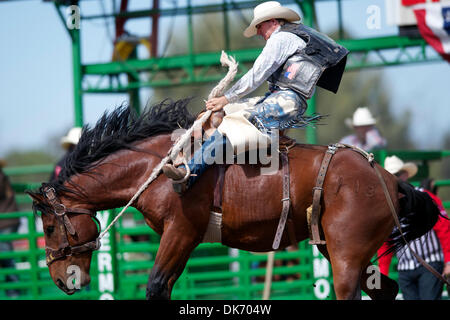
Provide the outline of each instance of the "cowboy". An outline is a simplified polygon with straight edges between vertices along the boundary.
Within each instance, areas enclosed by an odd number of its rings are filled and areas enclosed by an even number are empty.
[[[361,107],[357,108],[353,115],[352,119],[346,119],[346,125],[354,129],[355,133],[350,135],[346,136],[340,140],[340,143],[352,145],[367,151],[372,150],[378,149],[385,148],[387,144],[386,140],[375,126],[376,120],[372,115],[368,107]]]
[[[264,141],[270,143],[269,130],[302,127],[314,119],[302,116],[307,108],[307,100],[313,95],[316,85],[336,93],[345,67],[348,51],[326,36],[300,23],[292,23],[302,19],[295,11],[280,5],[277,1],[269,1],[260,4],[254,8],[254,18],[242,34],[246,37],[261,36],[267,42],[251,69],[222,96],[210,99],[206,103],[206,109],[214,111],[225,110],[225,115],[221,124],[210,138],[204,142],[202,148],[196,151],[188,164],[192,176],[187,180],[187,186],[192,185],[211,163],[218,150],[228,143],[236,150],[248,150],[254,141]],[[177,168],[170,163],[163,167],[164,174],[176,182],[186,176],[186,169],[183,164]],[[266,81],[269,81],[269,90],[264,97],[243,98],[256,89]]]
[[[79,140],[82,132],[82,128],[80,127],[72,127],[66,135],[62,137],[60,141],[61,145],[61,146],[66,152],[64,156],[59,160],[54,169],[49,180],[50,181],[56,180],[58,176],[61,171],[64,164],[64,162],[67,157],[73,150],[78,143]]]

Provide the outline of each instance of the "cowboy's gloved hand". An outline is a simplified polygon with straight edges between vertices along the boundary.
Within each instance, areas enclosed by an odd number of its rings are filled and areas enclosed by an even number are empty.
[[[228,101],[226,97],[224,96],[220,96],[222,97],[213,98],[207,101],[206,102],[206,106],[207,110],[212,110],[213,112],[221,110],[224,106],[228,104]]]

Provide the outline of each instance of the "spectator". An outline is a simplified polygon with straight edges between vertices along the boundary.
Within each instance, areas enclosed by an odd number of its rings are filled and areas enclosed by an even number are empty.
[[[2,168],[5,163],[4,161],[0,161],[0,213],[11,212],[15,212],[19,210],[15,200],[15,195],[8,178],[3,172]],[[8,234],[17,232],[20,222],[20,218],[12,218],[10,219],[0,219],[0,234]],[[0,241],[0,252],[9,252],[13,251],[13,246],[11,242],[5,241]],[[0,268],[15,268],[15,263],[14,259],[2,259],[0,262]],[[18,281],[17,275],[10,275],[6,275],[6,282],[14,282]],[[7,290],[6,294],[11,297],[19,295],[17,290]]]
[[[441,298],[443,287],[443,283],[417,261],[409,249],[406,245],[396,253],[398,260],[398,281],[404,300],[437,300]],[[439,217],[438,221],[432,229],[426,234],[410,243],[411,248],[436,270],[446,276],[450,276],[450,222],[443,217]],[[386,157],[385,166],[386,170],[395,175],[401,180],[406,181],[417,173],[417,166],[413,163],[404,163],[397,156]],[[392,254],[382,255],[389,247],[386,243],[378,250],[380,272],[386,275],[388,275]],[[441,201],[433,191],[432,183],[424,181],[421,190],[429,194],[439,208],[443,216],[447,217]]]
[[[52,181],[56,179],[61,171],[61,169],[64,163],[65,159],[73,150],[77,144],[81,135],[82,129],[81,127],[72,127],[74,128],[70,129],[66,136],[62,137],[61,140],[61,146],[66,152],[64,156],[59,160],[54,169],[50,177],[49,181]]]
[[[417,174],[418,169],[417,165],[411,162],[404,163],[401,159],[394,155],[386,158],[384,163],[384,167],[387,171],[396,176],[401,180],[407,182],[411,178]]]
[[[352,119],[346,119],[346,124],[353,129],[356,133],[346,136],[340,140],[340,143],[352,145],[360,148],[367,151],[372,150],[378,149],[385,148],[387,144],[386,139],[382,137],[378,129],[375,127],[376,121],[367,107],[359,107],[354,113]]]

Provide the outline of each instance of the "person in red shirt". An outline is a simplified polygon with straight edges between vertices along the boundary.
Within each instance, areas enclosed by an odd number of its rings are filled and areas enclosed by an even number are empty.
[[[434,184],[433,179],[426,179],[422,181],[420,190],[427,193],[434,201],[438,207],[442,215],[431,230],[420,238],[411,242],[411,248],[428,263],[434,268],[443,274],[444,277],[450,277],[450,222],[441,200],[437,195],[437,188]],[[420,264],[411,253],[408,247],[405,246],[397,252],[398,262],[398,280],[401,291],[405,300],[437,300],[441,298],[443,287],[442,282],[433,275]],[[389,272],[389,268],[393,253],[384,255],[383,254],[389,247],[386,242],[378,251],[380,272],[387,276]]]

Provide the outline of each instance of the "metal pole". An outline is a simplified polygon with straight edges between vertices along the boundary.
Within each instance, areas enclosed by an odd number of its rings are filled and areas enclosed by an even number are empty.
[[[80,36],[80,30],[75,27],[73,28],[69,28],[66,23],[66,19],[61,12],[61,5],[55,3],[55,8],[60,19],[68,33],[71,39],[72,47],[72,58],[73,80],[74,106],[74,116],[75,114],[74,125],[77,126],[83,126],[83,114],[82,91],[82,77],[83,77],[81,61]]]
[[[193,81],[195,77],[194,74],[194,43],[193,24],[192,11],[191,0],[188,0],[187,8],[188,18],[188,44],[189,64],[188,68],[189,78]]]
[[[338,30],[339,40],[343,39],[344,37],[343,23],[342,16],[342,4],[341,0],[338,0],[338,4],[337,2],[338,8]]]
[[[306,0],[298,3],[303,13],[303,24],[308,25],[306,26],[314,27],[315,22],[314,19],[315,15],[314,0]],[[317,133],[315,128],[311,126],[306,127],[306,141],[311,144],[317,144]],[[314,94],[308,102],[308,107],[306,111],[306,115],[313,115],[316,111],[316,94]]]
[[[156,14],[152,15],[152,32],[150,37],[151,49],[151,56],[153,57],[157,57],[158,55],[158,36],[159,18],[160,14]],[[159,0],[153,0],[153,10],[159,10]]]
[[[81,51],[80,30],[75,28],[70,31],[72,38],[72,51],[73,73],[73,80],[74,98],[75,120],[74,122],[75,126],[83,126],[83,110],[82,87],[82,77],[83,77],[81,61]]]
[[[128,91],[129,95],[129,105],[135,110],[137,114],[140,114],[141,107],[140,98],[140,89],[138,86],[137,88],[133,88]],[[138,83],[141,81],[140,80],[139,76],[132,73],[128,73],[128,83]],[[137,48],[134,48],[130,56],[131,59],[136,59],[138,58],[137,53]]]
[[[31,268],[31,275],[33,283],[31,290],[33,299],[38,299],[40,290],[39,289],[39,262],[38,258],[39,254],[38,250],[37,241],[38,240],[36,227],[35,216],[28,215],[27,218],[28,225],[29,241],[30,262]]]
[[[228,51],[230,50],[230,41],[229,24],[229,20],[227,6],[226,0],[223,0],[223,10],[224,28],[224,34],[225,46],[225,50]]]

